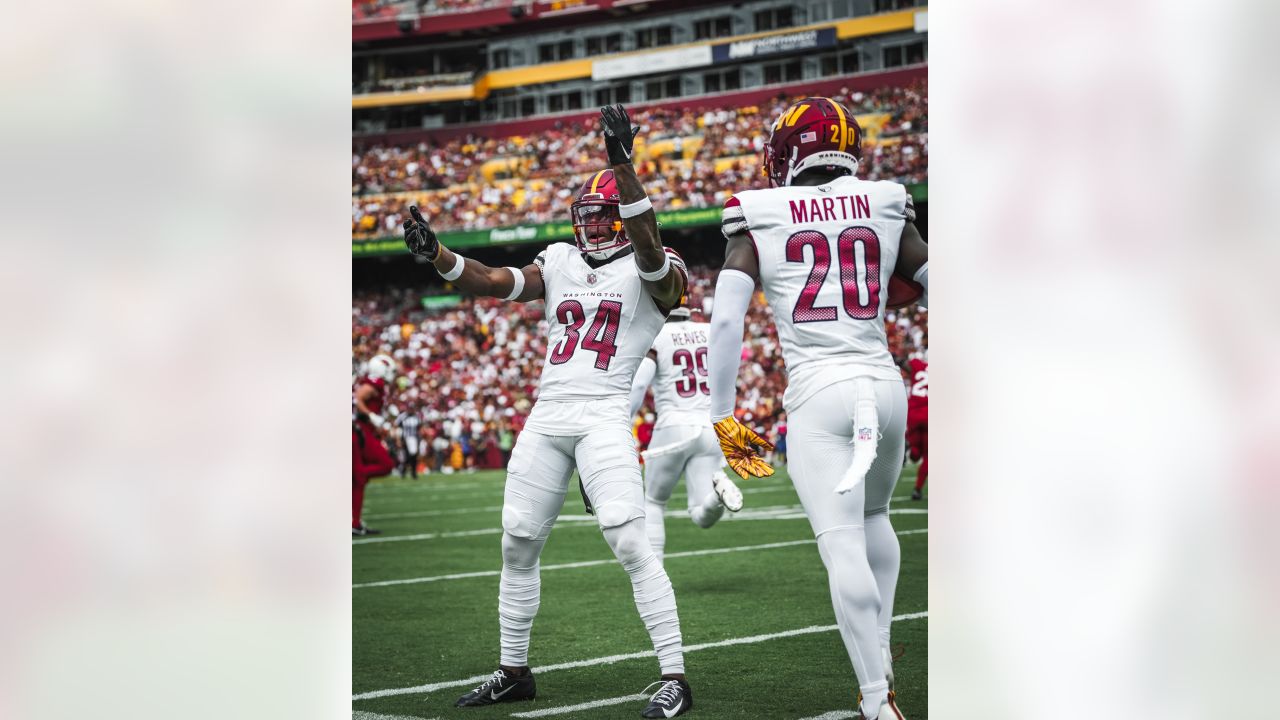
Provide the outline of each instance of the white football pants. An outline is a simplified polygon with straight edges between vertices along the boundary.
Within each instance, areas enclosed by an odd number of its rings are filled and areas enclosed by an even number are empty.
[[[669,499],[682,474],[686,480],[690,519],[701,528],[709,528],[721,518],[725,509],[713,488],[713,474],[725,465],[725,461],[713,429],[708,426],[665,426],[654,431],[646,457],[645,471],[646,529],[649,541],[660,560],[663,556],[665,541],[664,514]]]
[[[630,429],[625,423],[593,428],[589,434],[573,436],[550,436],[526,429],[519,436],[510,457],[504,496],[502,549],[503,559],[499,598],[499,617],[501,640],[500,664],[519,667],[528,664],[528,647],[532,623],[539,607],[540,593],[539,555],[562,508],[573,469],[577,469],[607,543],[631,579],[636,606],[652,640],[663,673],[684,673],[682,641],[673,588],[659,558],[652,551],[644,532],[643,492],[639,464]]]
[[[874,390],[880,427],[877,455],[866,476],[863,488],[837,495],[833,490],[853,461],[854,408],[858,398],[857,381],[849,380],[831,385],[788,412],[788,470],[813,529],[828,576],[831,595],[839,628],[861,686],[865,709],[875,713],[888,691],[881,646],[887,648],[900,560],[899,544],[888,517],[889,502],[902,466],[905,437],[906,395],[901,381],[861,381]]]

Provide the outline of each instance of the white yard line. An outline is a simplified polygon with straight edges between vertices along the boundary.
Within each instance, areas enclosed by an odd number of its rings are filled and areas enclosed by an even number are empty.
[[[574,705],[553,707],[532,711],[512,713],[511,717],[522,718],[535,718],[603,707],[637,701],[645,700],[650,696],[643,694],[629,695],[598,700]]]
[[[353,589],[446,581],[482,577],[491,577],[500,575],[500,570],[490,570],[383,581],[353,584]],[[749,551],[777,548],[815,543],[812,539],[754,545],[686,551],[666,554],[666,559]],[[605,559],[548,565],[540,567],[542,571],[580,568],[616,564],[616,559]],[[896,535],[901,536],[928,533],[928,528],[897,531]]]
[[[498,534],[502,533],[502,527],[471,530],[369,537],[352,540],[353,545],[376,543],[430,540],[445,538]],[[793,506],[773,506],[726,514],[723,520],[734,522],[768,520],[794,520],[807,518],[800,505]],[[595,526],[595,517],[588,515],[560,515],[557,522],[567,527]],[[889,511],[891,515],[928,515],[928,509],[897,509]],[[663,517],[682,517],[688,513],[684,510],[668,510]]]
[[[794,546],[815,543],[812,539],[754,545],[688,551],[666,554],[666,559],[750,551]],[[488,577],[501,575],[499,570],[493,570],[426,577],[353,584],[352,589],[432,582],[479,577]],[[541,566],[542,571],[568,569],[617,564],[616,558]]]
[[[365,519],[387,519],[398,518],[431,517],[479,513],[484,512],[500,512],[503,506],[491,506],[442,510],[435,510],[377,514],[364,514]]]
[[[443,689],[476,685],[490,678],[492,673],[456,680],[431,683],[411,687],[386,689],[366,692],[353,695],[351,700],[356,701],[402,695],[431,693]],[[687,653],[716,648],[764,642],[772,640],[836,630],[839,626],[833,625],[813,626],[767,634],[730,639],[707,643],[685,646],[683,651]],[[628,660],[652,657],[656,654],[651,650],[600,657],[585,660],[573,661],[532,668],[532,672],[540,673],[610,664]],[[927,617],[926,611],[895,616],[893,621],[904,621]]]
[[[442,538],[463,537],[481,535],[500,534],[503,528],[486,528],[475,530],[429,533],[395,536],[380,536],[360,538],[352,541],[352,545],[363,544],[423,540]]]
[[[834,710],[820,715],[800,719],[803,720],[847,720],[858,717],[858,713],[852,710]]]
[[[352,716],[352,720],[428,720],[417,716],[393,715],[380,714],[364,711],[353,711]],[[434,717],[429,720],[439,720]]]

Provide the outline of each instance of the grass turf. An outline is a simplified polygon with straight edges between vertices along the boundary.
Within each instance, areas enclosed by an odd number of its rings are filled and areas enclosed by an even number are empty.
[[[652,656],[539,673],[537,700],[478,708],[454,709],[454,700],[477,683],[370,698],[360,694],[456,681],[490,673],[496,666],[498,643],[497,608],[502,472],[490,471],[403,481],[390,478],[374,482],[367,491],[366,522],[385,531],[376,542],[353,540],[353,707],[357,715],[482,720],[636,694],[660,674]],[[825,572],[814,543],[684,557],[670,556],[681,552],[813,540],[784,467],[773,478],[743,482],[746,507],[704,531],[687,518],[683,482],[667,506],[681,514],[667,517],[666,567],[675,587],[685,647],[835,624]],[[798,635],[686,652],[686,669],[695,702],[690,718],[801,718],[854,709],[856,682],[838,631],[820,630]],[[616,561],[570,569],[546,569],[552,565],[613,558],[593,519],[585,517],[574,480],[559,521],[542,555],[542,600],[529,647],[532,667],[649,651],[653,648],[636,611],[628,578]],[[906,466],[890,509],[903,554],[895,608],[897,616],[927,611],[927,501],[909,501],[916,468]],[[902,712],[913,720],[927,719],[927,617],[894,622],[892,643],[906,652],[895,664],[896,687]],[[555,718],[637,718],[644,701],[634,701],[549,716]],[[491,575],[368,587],[360,584],[492,571]],[[433,537],[394,541],[419,534]]]

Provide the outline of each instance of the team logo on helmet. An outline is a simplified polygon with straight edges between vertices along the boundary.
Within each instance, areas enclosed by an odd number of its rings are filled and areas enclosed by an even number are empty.
[[[606,169],[594,173],[578,191],[571,207],[571,216],[576,244],[582,252],[598,259],[605,259],[631,242],[625,232],[620,213],[620,196],[612,169]]]
[[[829,167],[844,168],[851,174],[855,173],[861,156],[862,131],[853,115],[841,104],[829,98],[812,97],[802,99],[785,110],[773,124],[770,138],[763,150],[762,172],[775,187],[789,184],[797,174],[813,167]]]

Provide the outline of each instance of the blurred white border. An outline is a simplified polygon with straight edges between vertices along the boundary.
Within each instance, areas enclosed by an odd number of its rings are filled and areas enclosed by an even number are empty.
[[[0,272],[4,324],[1,492],[7,514],[0,630],[0,718],[345,718],[349,715],[350,637],[348,491],[349,301],[350,16],[344,4],[233,2],[175,4],[150,2],[38,3],[10,9],[0,27],[4,177],[5,256]]]
[[[1274,717],[1266,691],[1275,672],[1277,576],[1275,515],[1280,361],[1275,231],[1263,215],[1276,165],[1276,3],[1135,2],[1031,3],[981,1],[933,4],[930,17],[931,243],[936,288],[931,291],[931,406],[930,710],[939,719]]]

